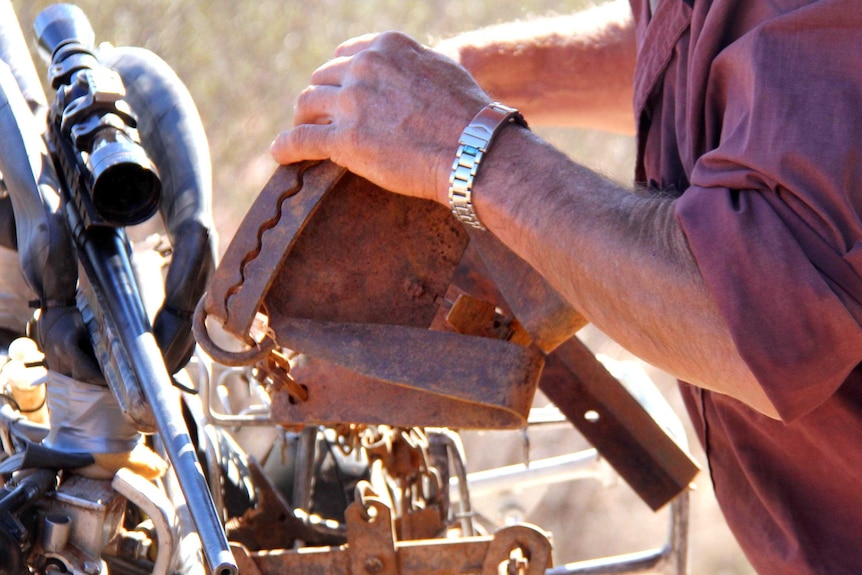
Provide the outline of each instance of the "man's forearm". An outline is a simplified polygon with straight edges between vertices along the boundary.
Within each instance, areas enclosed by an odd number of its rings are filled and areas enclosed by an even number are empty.
[[[775,416],[775,411],[737,351],[729,331],[701,277],[683,234],[675,220],[673,199],[642,196],[625,189],[576,164],[525,130],[511,127],[504,130],[485,159],[473,191],[478,216],[490,230],[547,278],[586,318],[634,354],[688,382],[737,397],[767,415]]]
[[[675,219],[673,199],[637,195],[570,161],[561,153],[522,130],[505,129],[483,161],[473,192],[479,218],[490,230],[546,277],[585,317],[634,354],[688,382],[734,396],[773,417],[776,412],[738,352],[726,324],[705,285],[684,236]],[[629,3],[619,0],[573,15],[495,26],[443,41],[436,49],[460,61],[492,98],[520,109],[531,123],[581,126],[624,132],[633,132],[632,79],[637,50]]]
[[[493,98],[520,109],[531,123],[595,128],[631,134],[634,127],[632,111],[632,81],[636,52],[633,24],[628,3],[623,0],[605,3],[586,11],[564,17],[552,17],[502,24],[463,34],[441,42],[434,48],[462,64]]]

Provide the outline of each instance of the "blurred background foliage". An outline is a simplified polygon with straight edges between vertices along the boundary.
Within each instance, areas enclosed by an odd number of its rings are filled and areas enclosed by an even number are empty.
[[[186,83],[199,108],[208,135],[213,163],[215,217],[223,251],[252,201],[276,167],[267,150],[275,135],[292,124],[293,104],[315,68],[324,63],[342,41],[361,34],[395,29],[405,31],[427,45],[464,31],[511,20],[571,12],[589,5],[588,0],[300,0],[289,2],[278,0],[80,0],[76,2],[89,16],[99,42],[146,47],[163,57]],[[576,560],[643,549],[642,544],[662,544],[665,526],[664,515],[654,516],[624,484],[611,489],[596,482],[579,482],[573,487],[560,486],[549,490],[529,520],[553,532],[557,559]],[[691,574],[748,575],[753,573],[730,535],[715,504],[706,470],[698,477],[691,510]],[[536,130],[572,157],[623,183],[630,181],[633,167],[634,139],[581,130],[541,128]],[[27,38],[34,18],[42,8],[54,2],[44,0],[12,0]],[[598,334],[583,333],[582,338],[596,350],[622,360],[626,353]],[[671,379],[653,369],[650,374],[682,417],[683,412]],[[514,457],[513,461],[495,461],[496,465],[520,462],[518,445],[507,454],[492,437],[493,447],[480,455]],[[699,461],[705,461],[687,425],[692,452]],[[532,452],[537,456],[554,441],[534,442]],[[514,494],[521,501],[527,494]]]

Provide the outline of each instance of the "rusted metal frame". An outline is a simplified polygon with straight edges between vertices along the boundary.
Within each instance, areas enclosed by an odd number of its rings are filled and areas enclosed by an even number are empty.
[[[653,510],[659,509],[688,487],[699,469],[691,458],[607,370],[580,340],[573,338],[561,344],[547,360],[539,388],[567,417],[578,430],[600,453]]]
[[[396,541],[389,508],[373,496],[351,504],[346,513],[348,529],[348,543],[342,546],[251,552],[239,544],[234,545],[233,550],[242,573],[252,575],[272,575],[286,573],[293,575],[311,575],[325,572],[330,575],[496,575],[499,564],[507,560],[513,550],[519,549],[527,560],[526,575],[543,575],[551,563],[551,547],[546,535],[532,526],[520,525],[503,528],[492,536],[476,536],[453,539],[431,539],[415,541]]]
[[[370,557],[369,569],[363,568],[356,574],[351,567],[351,556],[348,546],[307,548],[296,550],[275,550],[252,552],[235,544],[232,548],[242,575],[279,575],[287,573],[294,575],[316,575],[322,573],[329,575],[380,575],[384,573],[375,560]],[[449,540],[439,539],[418,541],[398,542],[396,548],[397,574],[402,575],[446,575],[479,574],[492,538],[488,535]]]

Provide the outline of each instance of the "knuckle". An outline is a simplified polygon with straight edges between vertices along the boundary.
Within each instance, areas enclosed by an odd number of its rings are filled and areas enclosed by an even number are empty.
[[[374,41],[367,50],[363,50],[354,55],[352,61],[355,70],[361,73],[367,73],[379,69],[387,64],[396,60],[404,53],[419,50],[420,46],[413,38],[399,31],[388,31],[378,34]]]
[[[393,48],[417,47],[418,43],[405,33],[393,30],[389,30],[379,34],[376,41],[377,44],[383,47]]]
[[[381,51],[373,50],[365,50],[355,55],[351,61],[351,66],[354,76],[365,77],[375,74],[383,66],[387,59]]]

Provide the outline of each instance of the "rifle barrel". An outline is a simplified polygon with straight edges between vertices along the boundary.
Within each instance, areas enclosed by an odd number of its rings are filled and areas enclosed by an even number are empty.
[[[137,281],[128,254],[128,247],[119,231],[112,228],[98,228],[82,232],[78,237],[79,248],[83,250],[82,265],[92,290],[97,293],[87,295],[94,297],[103,308],[103,317],[110,320],[106,328],[115,331],[113,335],[131,359],[131,367],[153,412],[161,440],[176,475],[192,519],[200,539],[204,555],[213,575],[237,575],[238,569],[213,501],[194,446],[176,400],[176,392],[151,328],[138,290]],[[98,302],[90,301],[91,306]]]

